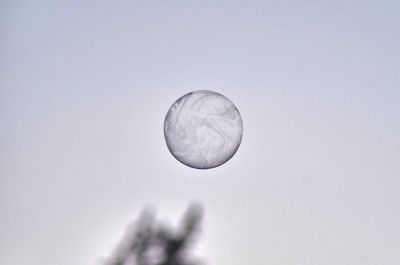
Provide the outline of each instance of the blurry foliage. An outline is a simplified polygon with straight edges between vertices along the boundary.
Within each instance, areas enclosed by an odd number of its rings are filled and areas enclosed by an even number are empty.
[[[105,264],[110,265],[197,265],[201,262],[192,259],[189,254],[189,247],[200,228],[200,224],[202,216],[202,207],[197,204],[192,204],[188,209],[184,216],[181,226],[175,231],[155,222],[154,216],[151,211],[145,210],[141,215],[138,221],[131,227],[129,227],[127,232],[113,257]]]

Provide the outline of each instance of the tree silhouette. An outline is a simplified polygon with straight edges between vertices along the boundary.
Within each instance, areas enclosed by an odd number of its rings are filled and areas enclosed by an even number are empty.
[[[195,236],[199,230],[202,216],[202,207],[198,204],[192,204],[188,209],[184,216],[181,226],[175,231],[164,226],[156,224],[153,214],[148,210],[144,211],[137,222],[129,228],[115,254],[107,263],[107,265],[196,265],[200,263],[189,256],[189,248]]]

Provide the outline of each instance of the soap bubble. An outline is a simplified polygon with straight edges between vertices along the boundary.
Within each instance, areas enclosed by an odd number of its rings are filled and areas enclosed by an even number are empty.
[[[175,158],[187,166],[200,169],[207,169],[219,166],[228,161],[236,152],[241,142],[243,127],[242,119],[238,110],[230,100],[221,94],[211,91],[200,90],[192,92],[185,95],[178,99],[170,108],[166,116],[164,124],[164,133],[168,148]]]

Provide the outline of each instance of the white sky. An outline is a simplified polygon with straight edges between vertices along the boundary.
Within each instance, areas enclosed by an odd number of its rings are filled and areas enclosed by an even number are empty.
[[[400,88],[400,5],[398,1],[79,1],[50,1],[4,0],[0,5],[0,265],[95,265],[111,251],[130,221],[135,219],[144,205],[153,204],[161,218],[175,222],[193,199],[203,201],[206,217],[198,251],[211,265],[241,265],[256,264],[291,265],[400,265]],[[201,171],[186,167],[174,159],[168,151],[163,136],[163,119],[169,107],[177,98],[190,91],[199,89],[214,90],[227,96],[238,107],[244,122],[244,138],[238,152],[227,164],[215,169]]]

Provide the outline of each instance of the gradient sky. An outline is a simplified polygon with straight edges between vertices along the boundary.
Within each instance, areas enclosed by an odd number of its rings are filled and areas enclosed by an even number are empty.
[[[3,0],[0,7],[0,265],[96,265],[112,251],[129,223],[136,218],[143,206],[153,204],[160,218],[175,223],[193,199],[203,202],[206,215],[197,253],[211,265],[390,265],[400,264],[400,28],[400,1],[232,1],[85,1]],[[199,171],[182,165],[168,151],[163,134],[163,120],[171,104],[185,93],[199,89],[214,90],[228,97],[238,108],[244,121],[244,138],[237,154],[226,164],[215,169]]]

